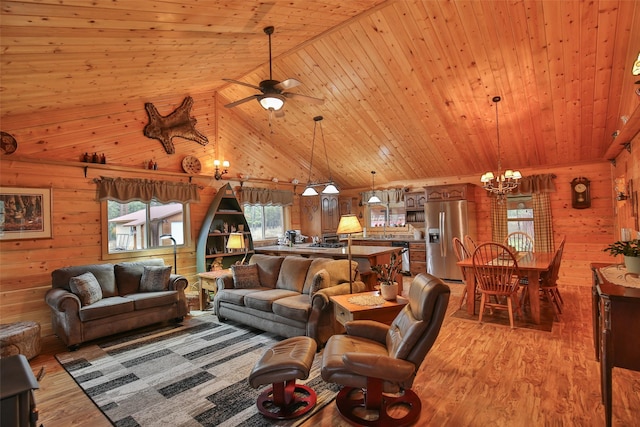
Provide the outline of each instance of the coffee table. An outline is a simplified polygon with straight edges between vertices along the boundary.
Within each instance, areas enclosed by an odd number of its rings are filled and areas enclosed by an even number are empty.
[[[408,302],[407,299],[400,296],[394,301],[386,301],[382,304],[369,306],[360,305],[349,302],[350,298],[358,295],[367,296],[379,296],[379,291],[372,291],[355,294],[351,294],[332,296],[329,298],[334,304],[334,312],[336,320],[343,325],[348,321],[357,320],[373,320],[390,325],[397,315]]]

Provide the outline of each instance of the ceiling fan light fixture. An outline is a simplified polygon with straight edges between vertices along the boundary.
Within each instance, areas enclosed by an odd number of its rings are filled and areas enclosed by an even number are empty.
[[[276,94],[271,94],[269,95],[263,95],[258,97],[258,100],[261,106],[266,110],[272,110],[276,111],[280,110],[283,106],[285,101],[283,96]]]

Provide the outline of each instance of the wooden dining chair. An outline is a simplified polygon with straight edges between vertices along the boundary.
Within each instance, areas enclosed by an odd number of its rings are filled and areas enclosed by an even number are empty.
[[[506,246],[498,243],[488,242],[479,245],[472,255],[473,267],[478,291],[481,295],[479,321],[482,322],[485,308],[508,310],[510,325],[514,329],[513,314],[514,310],[522,317],[518,295],[520,274],[515,256]],[[496,300],[491,301],[492,295]]]
[[[471,254],[474,252],[477,247],[477,245],[474,239],[469,235],[465,235],[464,238],[464,244],[468,252]]]
[[[518,252],[534,252],[534,239],[528,234],[524,232],[519,231],[510,233],[504,240],[504,245],[510,247],[515,247]]]
[[[553,307],[555,312],[556,319],[559,320],[559,314],[562,314],[562,308],[563,302],[557,283],[566,237],[563,237],[552,262],[552,266],[548,273],[541,276],[540,281],[540,291]]]
[[[456,257],[458,261],[472,257],[471,254],[467,249],[463,243],[458,237],[453,237],[453,246]],[[467,296],[467,286],[468,280],[466,276],[467,270],[461,267],[462,276],[462,280],[465,286],[463,292],[460,302],[460,308],[462,308],[464,303]]]

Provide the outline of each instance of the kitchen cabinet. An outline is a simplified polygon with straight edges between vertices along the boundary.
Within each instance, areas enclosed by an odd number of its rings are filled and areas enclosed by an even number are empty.
[[[340,218],[340,213],[339,209],[338,196],[334,195],[321,195],[320,199],[321,207],[321,229],[322,233],[335,233],[337,230]]]
[[[359,215],[359,199],[356,197],[348,197],[339,197],[339,207],[340,215],[353,214]]]
[[[230,185],[226,185],[219,189],[206,214],[198,238],[196,250],[197,273],[210,271],[215,260],[219,259],[222,263],[222,268],[228,268],[244,257],[245,251],[227,249],[226,245],[231,232],[243,232],[245,245],[249,254],[253,253],[253,242],[249,227],[240,205]]]
[[[474,200],[474,184],[455,184],[457,185],[434,186],[426,187],[426,198],[428,202],[435,201],[464,200]]]
[[[405,194],[405,200],[406,222],[415,225],[424,226],[425,219],[424,206],[426,202],[427,198],[426,194],[423,190],[423,192],[414,192]]]
[[[426,243],[423,241],[417,241],[415,242],[409,242],[410,271],[412,276],[414,276],[420,273],[427,273],[426,264]]]

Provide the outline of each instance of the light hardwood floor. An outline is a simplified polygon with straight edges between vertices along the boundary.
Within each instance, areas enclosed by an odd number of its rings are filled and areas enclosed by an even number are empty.
[[[555,323],[551,332],[517,329],[459,319],[450,316],[459,306],[462,284],[451,284],[452,292],[448,313],[437,341],[425,360],[414,383],[414,389],[421,398],[423,406],[418,426],[604,426],[604,410],[600,400],[599,366],[595,359],[592,336],[590,288],[585,286],[564,286],[562,290],[565,301],[565,309],[560,321]],[[41,416],[39,420],[45,427],[92,426],[111,426],[109,422],[56,361],[53,355],[66,349],[54,336],[43,339],[43,352],[29,363],[36,374],[43,365],[47,371],[35,395]],[[613,372],[613,426],[638,426],[640,418],[640,373],[617,368]],[[331,403],[307,422],[304,426],[348,426]]]

